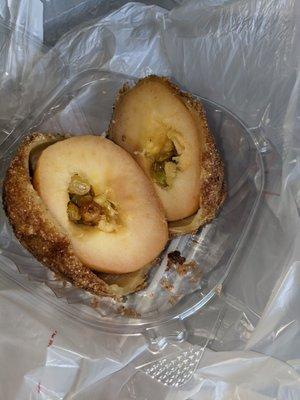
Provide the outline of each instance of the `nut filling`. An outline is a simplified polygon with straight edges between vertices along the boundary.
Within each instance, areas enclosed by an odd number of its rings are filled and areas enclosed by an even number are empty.
[[[160,187],[165,188],[171,187],[174,179],[176,176],[178,169],[178,161],[179,163],[178,156],[179,156],[175,147],[172,141],[170,141],[170,146],[169,144],[170,149],[166,152],[160,152],[154,160],[151,166],[150,172],[152,178]]]
[[[180,142],[180,134],[170,128],[163,126],[162,128],[165,134],[163,135],[152,135],[147,139],[142,153],[147,158],[151,160],[150,174],[153,181],[163,189],[170,189],[178,173],[182,170],[181,159],[180,157],[184,150],[184,146]]]
[[[81,224],[96,227],[102,231],[109,233],[117,231],[120,227],[120,220],[116,205],[108,198],[109,194],[108,189],[105,193],[97,194],[95,193],[93,188],[86,178],[84,178],[78,174],[74,174],[72,177],[68,187],[69,201],[67,207],[68,216],[71,221],[77,224]]]

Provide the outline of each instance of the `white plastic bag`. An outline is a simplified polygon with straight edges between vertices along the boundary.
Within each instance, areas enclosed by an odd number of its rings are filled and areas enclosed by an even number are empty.
[[[53,49],[24,76],[17,75],[22,88],[3,119],[8,122],[13,110],[35,111],[39,104],[46,101],[64,78],[68,84],[73,74],[93,67],[137,77],[149,74],[170,75],[188,90],[225,106],[239,116],[265,145],[266,181],[264,199],[251,232],[247,249],[240,257],[239,265],[232,273],[220,297],[204,309],[188,319],[188,338],[183,344],[169,345],[157,356],[151,355],[143,337],[121,337],[105,334],[66,318],[50,306],[40,304],[34,297],[3,277],[0,294],[1,299],[0,318],[1,366],[0,385],[6,399],[123,399],[260,399],[298,399],[300,395],[299,377],[300,363],[300,326],[298,309],[299,285],[299,202],[300,194],[299,141],[299,23],[299,3],[291,0],[207,1],[187,1],[171,11],[131,2],[104,18],[74,29],[60,40]],[[203,350],[192,378],[177,389],[152,379],[151,365],[163,365],[190,350],[189,343]],[[57,52],[62,63],[48,66],[46,77],[38,70],[40,63],[52,60],[51,52]],[[12,41],[6,59],[14,55],[18,43]],[[63,111],[57,113],[60,123],[65,120]],[[61,72],[62,64],[69,72],[68,78]],[[1,99],[8,90],[1,85]],[[30,53],[28,58],[21,63],[33,63]],[[32,282],[33,292],[39,285]]]

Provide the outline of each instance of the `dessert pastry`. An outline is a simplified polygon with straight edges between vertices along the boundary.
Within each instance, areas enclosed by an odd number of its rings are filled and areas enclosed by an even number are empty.
[[[109,137],[133,156],[152,182],[164,208],[169,225],[169,229],[172,234],[182,234],[195,231],[200,227],[214,218],[225,198],[224,166],[216,147],[213,137],[208,128],[204,112],[201,104],[188,94],[182,92],[166,78],[150,76],[137,82],[134,87],[124,86],[117,97],[109,129]]]
[[[3,196],[5,210],[18,239],[39,261],[61,274],[77,286],[99,295],[117,296],[127,294],[136,290],[143,284],[149,263],[155,259],[163,249],[168,239],[168,230],[161,205],[150,182],[140,168],[128,153],[108,139],[90,135],[66,138],[58,135],[37,133],[26,138],[11,162],[5,178]]]

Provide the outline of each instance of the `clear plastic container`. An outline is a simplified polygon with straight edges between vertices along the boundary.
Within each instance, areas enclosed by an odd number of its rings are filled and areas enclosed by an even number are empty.
[[[206,111],[208,122],[225,162],[228,191],[228,197],[217,218],[194,235],[186,235],[172,240],[161,256],[158,264],[151,269],[148,288],[133,295],[128,296],[124,304],[116,303],[110,299],[99,298],[60,280],[48,269],[37,262],[17,241],[1,207],[0,214],[0,276],[13,280],[26,289],[31,291],[34,299],[39,300],[39,308],[45,302],[73,318],[99,329],[116,333],[135,334],[146,332],[152,343],[158,343],[161,337],[173,336],[180,339],[184,331],[182,320],[201,308],[214,296],[219,294],[225,280],[234,269],[239,253],[245,251],[247,244],[247,234],[259,205],[264,183],[264,169],[262,155],[266,148],[266,144],[260,135],[248,129],[239,118],[223,107],[206,99],[199,97]],[[53,68],[61,72],[61,79],[39,102],[27,108],[31,111],[14,126],[9,135],[2,135],[0,167],[1,181],[3,179],[11,157],[25,135],[34,131],[54,132],[78,134],[103,134],[108,126],[115,96],[124,83],[133,83],[135,78],[106,71],[90,69],[69,76],[69,71],[59,58]],[[166,271],[167,254],[177,248],[188,261],[193,260],[198,264],[198,271],[180,277],[175,271]],[[132,308],[140,314],[139,318],[130,318],[120,315],[123,306]],[[171,289],[165,289],[164,281],[171,284]],[[40,82],[36,90],[44,84]],[[36,282],[32,291],[32,281]],[[38,67],[44,67],[42,61]]]

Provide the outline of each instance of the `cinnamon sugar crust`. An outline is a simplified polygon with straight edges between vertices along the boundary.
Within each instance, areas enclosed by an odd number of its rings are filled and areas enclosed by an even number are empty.
[[[59,140],[63,140],[65,137],[55,134],[35,133],[26,138],[13,158],[7,171],[3,187],[3,200],[4,208],[16,236],[23,246],[27,249],[43,264],[50,268],[55,272],[61,274],[68,280],[78,287],[89,291],[97,295],[115,297],[106,283],[90,269],[83,264],[74,253],[72,246],[68,237],[63,230],[50,214],[46,207],[31,183],[30,168],[30,153],[41,146],[49,145]]]

